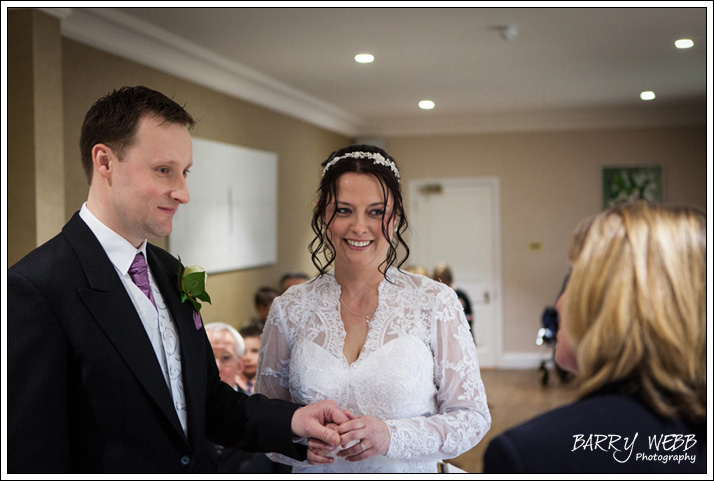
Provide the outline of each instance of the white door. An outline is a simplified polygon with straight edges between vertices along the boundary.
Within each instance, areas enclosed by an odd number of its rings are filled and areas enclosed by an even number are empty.
[[[481,367],[496,367],[501,357],[502,322],[499,181],[495,178],[442,178],[413,180],[409,184],[409,199],[408,212],[412,233],[409,243],[411,251],[407,264],[421,264],[431,272],[438,262],[446,262],[452,270],[454,285],[466,292],[471,302],[473,313],[472,329]]]

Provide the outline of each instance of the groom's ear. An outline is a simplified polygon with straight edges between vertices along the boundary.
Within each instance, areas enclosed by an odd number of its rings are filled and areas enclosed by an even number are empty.
[[[98,143],[93,146],[92,151],[92,159],[95,173],[106,179],[110,178],[114,164],[118,159],[110,147],[102,143]]]

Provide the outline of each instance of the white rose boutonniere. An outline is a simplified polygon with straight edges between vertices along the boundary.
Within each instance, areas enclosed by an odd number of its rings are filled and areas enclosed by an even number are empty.
[[[201,328],[202,322],[200,314],[201,304],[198,300],[211,303],[210,297],[206,291],[206,287],[207,274],[204,268],[196,265],[184,267],[179,256],[178,288],[181,295],[181,302],[189,301],[192,305],[194,309],[193,314],[194,323],[197,330]]]

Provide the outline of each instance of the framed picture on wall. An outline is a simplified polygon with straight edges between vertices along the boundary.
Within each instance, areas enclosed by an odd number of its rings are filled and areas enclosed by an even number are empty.
[[[652,202],[663,202],[663,170],[661,165],[648,166],[604,167],[602,176],[603,188],[603,210],[623,202],[631,202],[639,200],[644,200]]]

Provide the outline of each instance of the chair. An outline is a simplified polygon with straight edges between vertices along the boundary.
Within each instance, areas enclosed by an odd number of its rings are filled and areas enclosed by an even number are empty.
[[[547,306],[544,311],[541,317],[542,326],[538,331],[536,340],[536,344],[550,346],[551,351],[549,356],[541,361],[539,369],[541,372],[541,382],[543,386],[547,386],[549,379],[550,368],[554,369],[562,382],[566,382],[570,380],[571,374],[559,367],[555,361],[555,352],[556,336],[559,324],[559,315],[557,310],[552,306]]]

